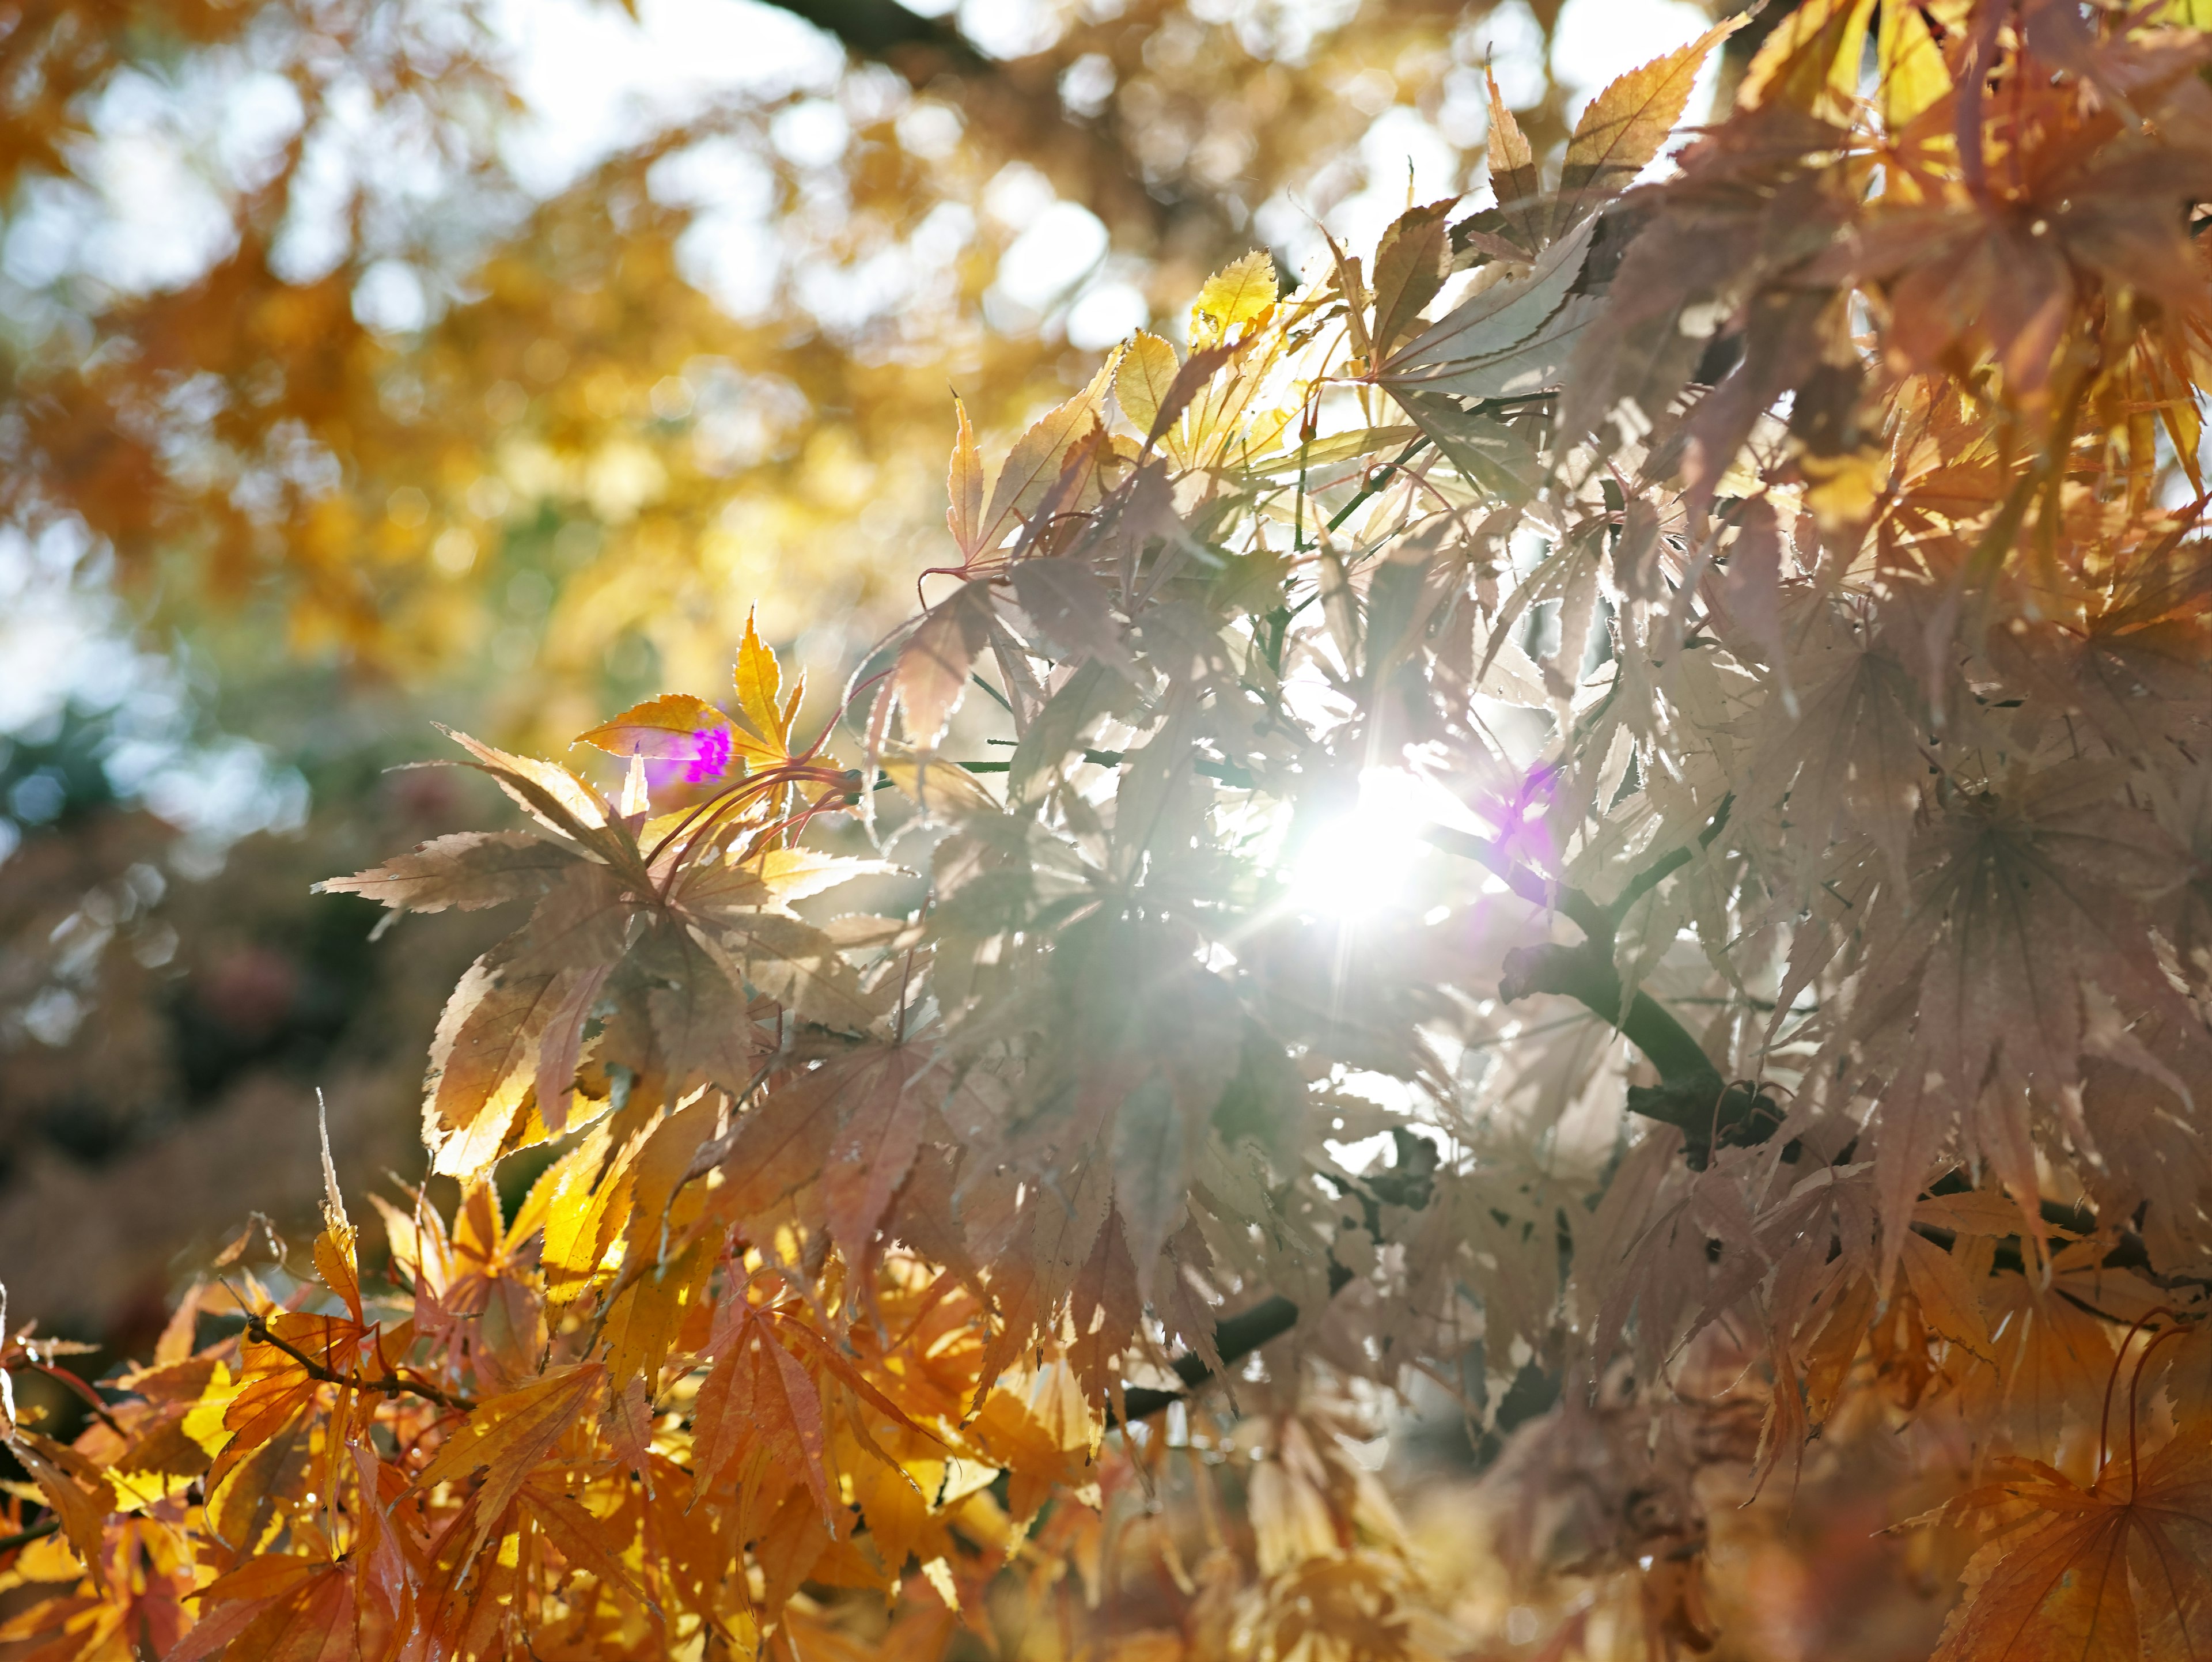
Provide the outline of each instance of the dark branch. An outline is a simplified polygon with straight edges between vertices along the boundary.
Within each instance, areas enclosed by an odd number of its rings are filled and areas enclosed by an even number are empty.
[[[925,17],[890,0],[770,0],[775,4],[832,35],[858,57],[890,63],[902,70],[919,66],[902,60],[930,56],[940,60],[934,67],[969,74],[994,67],[957,29],[937,19]]]
[[[1567,916],[1589,939],[1610,941],[1614,929],[1605,909],[1578,891],[1556,885],[1515,859],[1498,844],[1462,831],[1440,825],[1430,825],[1420,833],[1426,841],[1445,851],[1476,861],[1504,882],[1514,893],[1534,905]]]
[[[1218,1324],[1214,1333],[1215,1349],[1225,1365],[1232,1365],[1293,1328],[1300,1317],[1297,1305],[1279,1295],[1273,1295],[1246,1311]],[[1124,1392],[1124,1422],[1135,1422],[1159,1413],[1212,1379],[1212,1370],[1195,1355],[1187,1355],[1176,1360],[1173,1369],[1182,1382],[1182,1390],[1131,1389]]]
[[[1556,885],[1514,859],[1498,844],[1463,831],[1433,826],[1424,834],[1435,845],[1475,860],[1501,878],[1521,898],[1571,919],[1586,937],[1576,947],[1545,942],[1508,953],[1499,995],[1507,1003],[1538,991],[1572,997],[1620,1031],[1657,1068],[1659,1087],[1629,1087],[1627,1105],[1632,1113],[1675,1126],[1683,1132],[1690,1164],[1701,1168],[1714,1144],[1745,1145],[1763,1142],[1784,1117],[1777,1105],[1755,1087],[1725,1082],[1695,1038],[1675,1016],[1642,991],[1627,1000],[1612,958],[1618,922],[1636,901],[1692,859],[1687,848],[1674,849],[1635,876],[1611,906],[1602,906],[1579,891]],[[1733,797],[1724,797],[1698,839],[1708,848],[1726,825]]]
[[[0,1553],[10,1551],[58,1532],[61,1527],[58,1517],[52,1518],[19,1531],[0,1537]]]
[[[313,1379],[362,1392],[381,1394],[388,1397],[404,1391],[456,1412],[470,1412],[477,1404],[467,1398],[451,1396],[430,1385],[411,1380],[394,1372],[377,1379],[365,1379],[337,1372],[276,1336],[259,1315],[248,1315],[245,1333],[257,1342],[267,1344],[292,1359]]]
[[[1686,847],[1674,849],[1631,880],[1620,895],[1606,910],[1611,926],[1605,933],[1608,941],[1617,930],[1620,922],[1639,898],[1668,876],[1688,863],[1692,855]],[[1733,794],[1725,794],[1698,838],[1699,848],[1708,848],[1727,824],[1733,802]]]

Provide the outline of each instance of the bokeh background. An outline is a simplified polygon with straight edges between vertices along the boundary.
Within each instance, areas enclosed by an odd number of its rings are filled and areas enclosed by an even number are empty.
[[[321,1088],[348,1185],[419,1176],[418,1083],[438,1004],[495,925],[462,915],[414,918],[374,942],[366,904],[310,897],[309,884],[499,812],[465,774],[392,768],[441,752],[434,721],[552,755],[600,716],[663,689],[720,692],[745,618],[811,676],[810,727],[939,557],[953,394],[1000,441],[1090,377],[1103,350],[1139,325],[1172,334],[1206,272],[1255,246],[1310,278],[1328,232],[1359,249],[1409,203],[1484,190],[1485,65],[1541,152],[1611,77],[1688,41],[1735,0],[963,0],[951,10],[868,0],[22,0],[0,11],[0,1269],[11,1318],[102,1345],[88,1370],[151,1342],[177,1278],[255,1211],[296,1221],[319,1195],[313,1102]],[[1732,1651],[1773,1657],[1923,1653],[1950,1586],[1930,1569],[1910,1608],[1868,1604],[1868,1588],[1898,1585],[1896,1551],[1871,1537],[1896,1482],[1877,1452],[1836,1471],[1822,1504],[1741,1537],[1759,1604],[1732,1613]],[[1472,1597],[1500,1578],[1454,1488],[1419,1484],[1413,1513]],[[1446,1403],[1392,1458],[1470,1474],[1484,1462]],[[1713,107],[1776,16],[1759,16],[1714,59],[1690,116]]]

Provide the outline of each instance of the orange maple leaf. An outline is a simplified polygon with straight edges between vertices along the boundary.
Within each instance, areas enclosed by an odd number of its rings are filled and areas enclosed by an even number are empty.
[[[2182,1434],[2140,1465],[2133,1453],[2108,1465],[2095,1483],[2085,1488],[2039,1461],[2011,1460],[2006,1475],[1955,1500],[1943,1514],[1952,1520],[1995,1513],[2005,1532],[1981,1549],[1966,1569],[1968,1596],[1951,1617],[1934,1662],[2148,1662],[2154,1658],[2196,1662],[2212,1653],[2212,1435],[2199,1430]]]

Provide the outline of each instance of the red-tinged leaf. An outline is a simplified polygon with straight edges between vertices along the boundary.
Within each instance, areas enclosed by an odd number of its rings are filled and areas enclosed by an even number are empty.
[[[671,1093],[680,1098],[702,1083],[715,1085],[735,1096],[750,1082],[768,1043],[752,1020],[745,989],[726,971],[726,959],[708,950],[690,934],[665,929],[641,955],[654,982],[646,999],[654,1037],[664,1059]]]
[[[1370,328],[1370,296],[1359,256],[1348,254],[1324,228],[1322,234],[1331,256],[1337,292],[1342,296],[1348,345],[1352,355],[1363,368],[1371,368],[1377,354]]]
[[[255,1622],[263,1612],[264,1604],[260,1601],[233,1603],[215,1608],[200,1618],[176,1645],[162,1655],[161,1662],[206,1662],[206,1659],[221,1655],[227,1646]]]
[[[1526,276],[1481,289],[1401,347],[1381,367],[1377,375],[1388,386],[1449,392],[1462,395],[1495,395],[1499,377],[1520,374],[1555,361],[1564,365],[1572,332],[1586,325],[1593,302],[1569,295],[1581,272],[1596,221],[1589,221],[1535,256]]]
[[[748,1448],[777,1473],[803,1481],[832,1537],[837,1532],[837,1511],[831,1500],[824,1463],[826,1439],[819,1391],[804,1367],[779,1342],[772,1323],[755,1314],[741,1321],[700,1390],[695,1417],[696,1488],[702,1494],[719,1481],[732,1460]]]
[[[867,1403],[893,1422],[942,1446],[943,1440],[936,1433],[916,1421],[902,1408],[867,1379],[831,1339],[799,1321],[778,1319],[776,1324],[780,1334],[799,1343],[822,1365]]]
[[[64,1532],[97,1585],[106,1589],[102,1548],[106,1519],[116,1505],[112,1488],[104,1476],[81,1453],[32,1431],[18,1430],[8,1439],[8,1446],[33,1481],[61,1523]]]
[[[934,1076],[927,1058],[906,1045],[872,1049],[826,1065],[809,1083],[826,1107],[833,1107],[841,1123],[823,1173],[823,1202],[832,1233],[852,1259],[864,1256],[894,1194],[914,1162],[930,1105],[921,1082]]]
[[[1921,1235],[1908,1232],[1903,1239],[1902,1263],[1906,1281],[1920,1306],[1923,1319],[1930,1330],[1986,1361],[1992,1356],[1990,1336],[1977,1292],[1951,1254]]]
[[[484,1533],[504,1511],[536,1468],[602,1395],[605,1384],[605,1369],[595,1361],[554,1369],[524,1387],[477,1405],[416,1476],[410,1492],[423,1494],[441,1482],[458,1482],[480,1476],[478,1549]]]
[[[389,1616],[398,1616],[405,1600],[410,1568],[389,1508],[404,1490],[406,1479],[401,1470],[384,1465],[373,1448],[356,1443],[349,1446],[356,1480],[355,1513],[356,1533],[351,1554],[356,1572],[357,1606],[373,1598]]]
[[[1051,1185],[1034,1189],[994,1256],[991,1293],[1000,1323],[981,1359],[972,1406],[980,1407],[1000,1377],[1030,1347],[1037,1333],[1057,1318],[1061,1304],[1104,1224],[1110,1203],[1112,1184],[1108,1161],[1095,1155],[1075,1162],[1076,1177],[1065,1200]]]
[[[719,774],[721,767],[712,765],[717,755],[727,758],[732,740],[732,725],[727,715],[704,701],[690,694],[667,694],[636,705],[616,717],[579,735],[576,743],[592,745],[615,755],[685,764]]]
[[[1144,1300],[1118,1213],[1109,1216],[1070,1292],[1070,1311],[1075,1336],[1066,1355],[1091,1403],[1099,1403],[1121,1386],[1120,1359],[1134,1336],[1143,1314]]]
[[[556,1135],[565,1130],[581,1051],[583,1028],[614,966],[609,963],[591,964],[569,978],[560,1002],[556,1006],[539,1039],[534,1080],[538,1112],[548,1132]]]
[[[258,1662],[347,1662],[355,1655],[354,1582],[343,1564],[321,1563],[292,1555],[271,1554],[254,1558],[210,1584],[199,1595],[206,1613],[162,1662],[199,1662],[220,1653]]]
[[[1103,467],[1115,458],[1113,440],[1097,418],[1066,451],[1060,472],[1049,488],[1026,514],[1024,529],[1008,554],[1009,562],[1018,562],[1038,553],[1041,544],[1057,526],[1095,505],[1103,493],[1100,480]],[[994,643],[1005,668],[1003,633]],[[1013,680],[1024,672],[1011,668],[1008,679]]]
[[[249,1559],[237,1568],[215,1580],[196,1595],[203,1616],[162,1662],[195,1662],[216,1654],[270,1608],[302,1590],[323,1568],[311,1560],[288,1554],[270,1554]]]
[[[1134,673],[1134,662],[1123,625],[1115,615],[1106,587],[1085,563],[1072,557],[1027,560],[1015,566],[1012,577],[1018,601],[1052,644],[1059,648],[1071,663],[1097,661],[1126,675]]]
[[[966,583],[927,613],[901,649],[893,674],[893,687],[904,712],[908,741],[917,750],[933,750],[961,703],[973,665],[988,643],[994,618],[988,582],[978,579]]]
[[[1203,1116],[1182,1112],[1170,1080],[1155,1075],[1131,1091],[1118,1107],[1112,1133],[1115,1206],[1139,1282],[1147,1290],[1162,1245],[1183,1221],[1194,1144],[1205,1131]]]
[[[221,1488],[230,1473],[259,1449],[295,1434],[319,1391],[320,1385],[291,1359],[270,1347],[258,1347],[248,1361],[249,1368],[266,1368],[273,1371],[250,1373],[245,1385],[226,1407],[222,1423],[231,1437],[214,1458],[207,1485],[210,1494]],[[311,1356],[314,1351],[295,1346]]]
[[[434,913],[452,907],[467,911],[540,897],[582,857],[574,849],[528,831],[458,833],[420,844],[413,853],[392,857],[381,865],[349,877],[329,879],[313,886],[314,893],[355,893],[396,910]]]
[[[574,1568],[592,1574],[605,1586],[616,1587],[661,1617],[661,1605],[640,1586],[623,1558],[628,1537],[616,1519],[601,1519],[561,1490],[556,1476],[543,1472],[534,1475],[522,1492],[522,1502],[536,1517],[549,1540]]]
[[[1780,607],[1782,548],[1772,504],[1762,498],[1745,504],[1737,536],[1730,549],[1722,590],[1724,603],[1761,658],[1781,673],[1786,684],[1788,660],[1784,647]]]
[[[756,1105],[734,1117],[726,1138],[703,1148],[695,1160],[720,1164],[725,1181],[714,1197],[720,1214],[742,1221],[775,1208],[822,1173],[836,1120],[813,1093],[795,1086],[769,1094]]]
[[[293,1594],[270,1607],[232,1643],[234,1655],[253,1657],[257,1662],[352,1662],[356,1654],[355,1580],[345,1564],[331,1564],[318,1568],[310,1580]]]
[[[1500,209],[1531,202],[1539,195],[1540,182],[1532,147],[1501,94],[1494,77],[1485,65],[1489,116],[1486,145],[1489,180]],[[1522,259],[1533,256],[1537,247],[1528,228],[1526,207],[1508,220],[1519,229],[1527,247]]]
[[[573,1026],[588,1009],[589,983],[621,957],[633,911],[619,886],[605,867],[580,866],[539,904],[526,928],[481,957],[465,975],[445,1008],[433,1041],[426,1083],[425,1137],[437,1153],[438,1171],[467,1176],[495,1157],[514,1111],[538,1075],[538,1049],[564,1014]]]

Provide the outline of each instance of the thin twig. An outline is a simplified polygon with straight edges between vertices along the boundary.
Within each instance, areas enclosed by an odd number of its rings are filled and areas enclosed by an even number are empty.
[[[52,1518],[41,1523],[0,1538],[0,1553],[9,1551],[58,1532],[61,1526],[59,1518]]]
[[[372,1380],[343,1373],[319,1361],[276,1335],[258,1314],[247,1315],[245,1333],[257,1342],[270,1345],[298,1363],[312,1378],[365,1393],[380,1393],[388,1397],[404,1391],[456,1412],[470,1412],[477,1405],[471,1399],[447,1394],[431,1385],[418,1383],[395,1373]]]

